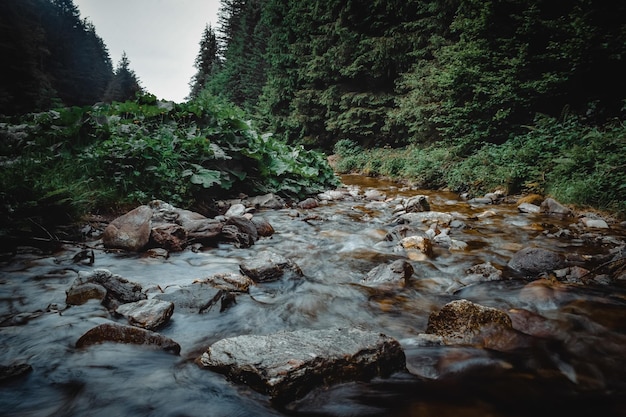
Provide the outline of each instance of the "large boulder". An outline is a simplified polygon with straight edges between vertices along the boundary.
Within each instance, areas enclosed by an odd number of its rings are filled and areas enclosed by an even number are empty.
[[[508,263],[508,266],[514,270],[525,274],[538,275],[544,272],[547,272],[563,268],[566,264],[566,260],[564,256],[560,254],[547,249],[531,247],[526,247],[515,253]]]
[[[141,251],[148,243],[150,238],[152,225],[151,222],[153,212],[149,206],[142,205],[112,221],[105,229],[102,237],[104,246],[107,248],[122,249],[130,251]]]
[[[91,329],[81,336],[76,343],[76,348],[82,348],[97,344],[108,342],[153,346],[178,355],[181,349],[180,345],[171,339],[157,333],[147,330],[132,326],[113,323],[103,323]]]
[[[303,396],[312,389],[321,385],[347,381],[368,379],[378,376],[387,376],[394,372],[405,370],[405,355],[399,343],[392,338],[382,334],[354,329],[331,329],[329,330],[310,330],[286,331],[268,335],[245,335],[221,340],[215,343],[198,359],[198,363],[204,367],[225,374],[234,381],[246,384],[258,391],[270,395],[275,402],[287,402]]]

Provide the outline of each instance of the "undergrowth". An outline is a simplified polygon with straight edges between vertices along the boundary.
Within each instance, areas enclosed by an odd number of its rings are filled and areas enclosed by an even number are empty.
[[[524,134],[514,136],[502,145],[486,144],[469,155],[463,155],[461,150],[453,145],[440,143],[422,147],[415,145],[398,149],[364,149],[356,144],[346,140],[339,141],[334,150],[339,157],[336,168],[339,173],[358,172],[370,175],[410,181],[424,188],[445,188],[477,195],[498,189],[511,193],[537,193],[551,196],[564,203],[614,212],[621,217],[626,216],[626,127],[622,121],[616,120],[601,127],[585,125],[573,117],[563,121],[540,115]]]

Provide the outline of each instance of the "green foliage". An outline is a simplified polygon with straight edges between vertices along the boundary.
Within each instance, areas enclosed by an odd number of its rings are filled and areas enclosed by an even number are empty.
[[[340,158],[336,166],[339,172],[359,171],[371,175],[380,175],[402,180],[409,180],[428,188],[448,188],[478,196],[498,188],[510,193],[537,193],[550,195],[565,203],[611,210],[626,217],[626,125],[619,121],[613,121],[601,127],[590,127],[577,118],[571,117],[564,121],[539,115],[532,126],[527,126],[526,132],[513,137],[503,144],[486,144],[470,154],[465,154],[465,149],[439,144],[424,147],[414,145],[400,149],[379,149],[356,152],[353,142],[340,141],[335,149]]]
[[[187,208],[198,202],[245,193],[275,192],[289,198],[300,198],[338,183],[323,154],[288,145],[269,134],[259,135],[243,118],[240,110],[210,95],[202,94],[195,100],[181,104],[156,102],[152,95],[137,96],[137,100],[82,108],[62,109],[25,118],[29,124],[21,124],[19,135],[13,134],[10,125],[5,125],[0,175],[3,203],[2,211],[7,217],[45,211],[53,207],[66,218],[85,211],[128,204],[144,203],[156,198]]]

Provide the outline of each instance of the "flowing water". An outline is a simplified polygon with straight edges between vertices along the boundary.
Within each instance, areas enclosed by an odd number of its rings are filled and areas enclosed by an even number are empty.
[[[0,416],[280,416],[287,415],[372,416],[427,416],[626,415],[626,285],[617,283],[569,285],[549,280],[531,282],[516,276],[505,266],[513,253],[526,246],[542,247],[565,253],[592,256],[609,251],[612,240],[624,239],[625,231],[612,227],[603,242],[564,232],[572,221],[519,213],[515,205],[473,206],[451,193],[405,190],[385,181],[346,175],[344,182],[360,192],[375,188],[390,197],[427,194],[432,210],[453,213],[466,225],[450,230],[450,236],[469,245],[465,251],[434,247],[434,255],[411,258],[415,272],[409,285],[395,290],[377,290],[357,284],[372,268],[406,256],[383,238],[392,226],[393,206],[361,199],[331,202],[293,217],[293,209],[261,211],[255,214],[269,221],[277,232],[244,250],[227,245],[202,250],[173,253],[166,259],[96,250],[93,266],[71,261],[81,247],[68,245],[50,254],[24,249],[4,256],[0,269],[0,366],[27,362],[34,369],[26,375],[0,384]],[[240,334],[265,334],[285,329],[321,328],[354,327],[382,332],[399,340],[406,352],[408,372],[366,382],[347,383],[313,391],[309,396],[279,411],[266,397],[196,365],[194,361],[212,342]],[[108,320],[123,322],[94,300],[83,305],[65,308],[65,293],[81,270],[103,268],[143,285],[149,295],[172,286],[184,286],[215,273],[238,272],[240,263],[262,250],[270,250],[291,259],[301,267],[305,277],[255,285],[224,313],[213,309],[200,315],[175,312],[170,322],[158,331],[183,346],[180,356],[140,346],[106,343],[82,349],[75,348],[76,340],[89,329]],[[429,315],[451,300],[463,298],[520,316],[535,336],[526,336],[524,343],[504,351],[470,346],[439,346],[420,343],[418,335],[425,332]],[[469,284],[462,280],[468,268],[488,261],[503,272],[501,280]]]

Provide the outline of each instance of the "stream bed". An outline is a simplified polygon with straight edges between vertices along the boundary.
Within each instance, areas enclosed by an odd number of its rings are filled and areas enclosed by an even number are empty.
[[[24,247],[0,257],[0,365],[29,364],[33,369],[20,377],[0,382],[0,416],[397,416],[626,416],[626,281],[601,279],[584,284],[563,282],[553,277],[522,277],[506,265],[516,252],[530,246],[591,259],[623,247],[626,231],[618,225],[599,231],[588,231],[572,225],[577,219],[520,213],[516,204],[471,204],[452,193],[408,189],[383,180],[351,175],[341,178],[355,198],[332,201],[312,209],[261,210],[254,214],[271,223],[276,232],[245,249],[222,243],[216,247],[170,253],[168,258],[101,250],[96,242],[86,242],[96,248],[93,264],[73,262],[83,246],[67,244],[52,253]],[[405,351],[408,371],[369,381],[351,382],[315,389],[304,398],[277,408],[266,396],[199,367],[195,359],[214,342],[231,336],[275,333],[279,330],[356,328],[384,333],[398,340]],[[75,342],[92,327],[108,321],[126,322],[122,317],[114,316],[95,299],[78,306],[65,306],[66,293],[80,272],[103,268],[142,285],[149,297],[170,287],[185,286],[216,273],[238,273],[240,264],[266,249],[296,262],[304,276],[254,285],[227,310],[211,309],[194,315],[175,311],[168,324],[157,331],[181,344],[180,356],[142,346],[108,343],[78,349]],[[419,336],[427,329],[429,315],[452,300],[464,299],[507,312],[526,342],[501,350],[469,345],[454,346],[423,343]],[[435,245],[432,254],[409,256],[385,238],[393,227],[394,207],[390,199],[426,194],[432,211],[451,213],[458,221],[448,235],[468,246],[457,250]],[[408,259],[415,271],[406,286],[380,289],[359,284],[371,269],[398,259]],[[488,262],[502,272],[501,279],[470,282],[464,279],[471,267]],[[367,191],[386,196],[378,201],[363,198]]]

